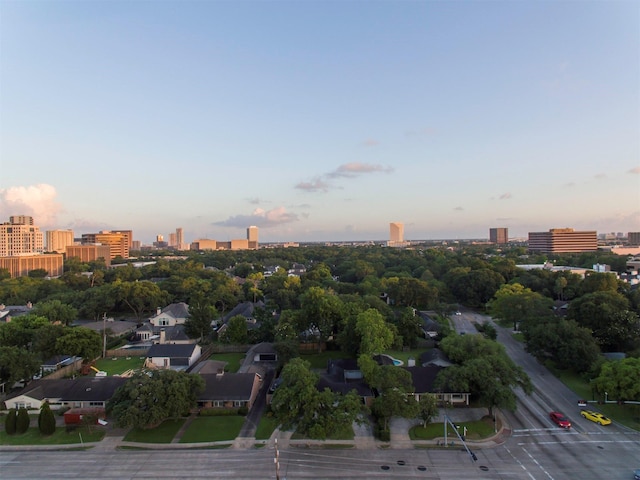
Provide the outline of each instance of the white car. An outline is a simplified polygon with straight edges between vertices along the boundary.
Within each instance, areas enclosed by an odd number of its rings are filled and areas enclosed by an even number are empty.
[[[456,316],[460,316],[461,314],[461,312],[460,311],[456,311],[455,314]]]

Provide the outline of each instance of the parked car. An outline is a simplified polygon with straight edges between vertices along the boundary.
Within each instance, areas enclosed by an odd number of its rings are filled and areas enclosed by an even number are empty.
[[[571,424],[570,420],[565,417],[562,413],[555,411],[554,411],[549,414],[552,421],[562,428],[568,429],[571,428]]]
[[[601,413],[588,410],[581,410],[580,414],[585,418],[601,425],[608,425],[612,423],[612,421]]]

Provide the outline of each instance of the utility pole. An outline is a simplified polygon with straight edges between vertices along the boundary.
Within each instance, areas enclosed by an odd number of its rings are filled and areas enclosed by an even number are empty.
[[[103,315],[103,358],[106,358],[106,312],[104,312]]]

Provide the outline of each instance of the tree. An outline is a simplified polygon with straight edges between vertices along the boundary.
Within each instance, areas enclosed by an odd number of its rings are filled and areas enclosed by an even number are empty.
[[[45,269],[43,269],[39,268],[41,269],[36,269],[28,271],[28,277],[31,278],[36,278],[40,279],[44,278],[48,276],[48,271]]]
[[[170,370],[156,370],[149,374],[143,373],[138,373],[117,389],[114,395],[107,405],[107,413],[114,416],[116,423],[122,427],[133,427],[143,429],[149,429],[157,426],[167,419],[183,416],[196,404],[197,397],[205,388],[204,381],[201,376]]]
[[[5,420],[5,432],[9,435],[13,435],[16,433],[17,413],[16,409],[10,409]]]
[[[432,418],[438,414],[438,409],[437,400],[435,396],[431,394],[424,394],[420,396],[418,404],[418,416],[423,422],[423,427],[425,428]]]
[[[38,427],[40,432],[44,435],[50,435],[55,433],[56,427],[56,420],[54,415],[50,407],[48,402],[45,401],[41,406],[40,413],[38,419]]]
[[[480,335],[448,336],[439,344],[442,350],[456,364],[440,372],[436,379],[436,387],[445,390],[466,391],[476,396],[489,407],[491,414],[494,407],[505,408],[512,410],[516,409],[516,398],[513,388],[521,387],[526,394],[530,394],[532,390],[532,385],[529,378],[522,368],[514,363],[507,355],[503,346]]]
[[[137,320],[141,320],[144,314],[154,311],[158,306],[167,304],[169,299],[168,293],[162,290],[157,284],[149,281],[126,281],[124,282],[116,282],[115,284],[117,299],[127,305],[135,315]]]
[[[33,338],[31,346],[31,351],[41,359],[46,360],[57,354],[57,339],[62,336],[68,331],[66,326],[49,324],[44,326],[37,330]]]
[[[605,362],[602,366],[599,376],[591,382],[596,391],[601,395],[607,392],[608,398],[624,401],[640,401],[640,382],[637,381],[640,377],[640,358],[627,357],[623,359],[619,360]]]
[[[40,363],[34,355],[26,350],[18,347],[10,346],[5,347],[3,345],[0,349],[0,383],[5,383],[12,385],[16,382],[22,380],[29,380],[38,372]]]
[[[51,300],[36,304],[32,312],[33,314],[45,317],[52,323],[58,322],[63,325],[69,325],[78,318],[78,313],[76,309],[69,305],[64,304],[59,300]]]
[[[374,399],[372,406],[372,412],[378,419],[382,421],[382,427],[385,431],[389,429],[389,420],[394,416],[399,416],[405,418],[415,418],[418,414],[418,403],[413,395],[411,395],[406,391],[400,388],[395,387],[387,389]],[[390,367],[400,370],[396,367]]]
[[[201,294],[192,296],[189,306],[189,316],[186,320],[184,326],[186,334],[191,338],[198,338],[201,342],[202,339],[210,337],[212,330],[211,322],[216,318],[217,313],[215,307],[210,302],[208,298]]]
[[[517,283],[502,285],[489,303],[489,310],[492,316],[513,325],[514,330],[518,330],[521,322],[525,323],[529,320],[535,321],[541,318],[548,317],[552,312],[552,300]]]
[[[27,408],[19,408],[18,411],[16,421],[16,433],[21,434],[26,433],[29,428],[30,424],[30,419]]]
[[[321,351],[322,345],[334,331],[341,317],[342,302],[333,292],[325,290],[321,287],[317,286],[311,286],[306,293],[301,296],[301,301],[302,313],[300,319],[303,323],[300,327],[302,331],[310,329],[318,333],[318,350]]]
[[[82,357],[84,363],[89,363],[99,357],[102,351],[103,343],[103,339],[98,332],[82,327],[68,327],[63,336],[59,337],[56,341],[56,350],[60,353],[75,356]]]
[[[248,337],[247,319],[242,315],[234,315],[228,322],[226,328],[221,335],[222,336],[222,340],[228,343],[243,344],[247,343]]]
[[[618,292],[618,280],[615,273],[608,272],[604,273],[594,272],[586,275],[582,282],[581,281],[580,290],[582,295],[589,293],[600,292]]]
[[[357,315],[356,327],[355,329],[360,338],[360,354],[369,355],[383,352],[392,346],[395,335],[393,331],[385,321],[383,316],[376,309],[370,309]]]
[[[399,336],[401,336],[403,345],[412,349],[416,348],[418,344],[418,338],[422,333],[422,321],[421,317],[415,314],[413,308],[407,307],[400,313],[395,322]]]

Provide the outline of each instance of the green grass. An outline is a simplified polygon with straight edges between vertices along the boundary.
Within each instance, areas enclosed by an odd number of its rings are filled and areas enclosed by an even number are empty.
[[[416,361],[416,365],[419,365],[420,356],[425,352],[430,349],[422,348],[424,349],[418,349],[406,351],[389,350],[384,353],[396,359],[404,361],[404,366],[407,366],[410,357]]]
[[[243,353],[215,353],[211,355],[210,360],[222,361],[227,362],[227,364],[224,370],[230,373],[236,373],[239,369],[246,355]]]
[[[133,355],[130,357],[125,357],[115,358],[117,357],[96,360],[95,367],[99,370],[107,372],[107,375],[111,376],[115,375],[119,375],[130,369],[136,370],[142,368],[145,359],[140,359],[140,356]]]
[[[233,416],[222,416],[200,417],[195,418],[181,437],[180,443],[193,443],[219,441],[231,441],[235,439],[239,433],[245,419],[244,416],[235,415]]]
[[[90,433],[85,427],[79,428],[71,432],[67,432],[66,427],[58,427],[53,435],[47,436],[42,435],[37,428],[31,428],[23,434],[8,435],[5,431],[0,431],[0,445],[60,445],[93,442],[98,442],[104,437],[105,431],[98,427],[92,428]]]
[[[462,422],[458,424],[460,427],[459,431],[462,436],[464,430],[463,427],[467,427],[467,432],[466,439],[471,440],[478,440],[490,437],[495,434],[493,419],[490,417],[484,417],[482,420],[467,422]],[[431,423],[425,428],[420,425],[412,427],[409,431],[409,435],[412,440],[429,440],[444,436],[444,427],[443,423]],[[457,437],[452,427],[448,425],[448,436],[451,436],[451,441],[458,441]]]
[[[179,419],[173,419],[164,421],[162,424],[155,428],[146,430],[135,428],[129,431],[124,438],[125,441],[144,443],[170,443],[185,421],[184,417]]]
[[[274,416],[263,415],[260,420],[258,424],[255,436],[256,440],[264,440],[269,439],[271,435],[277,427],[278,423]]]

